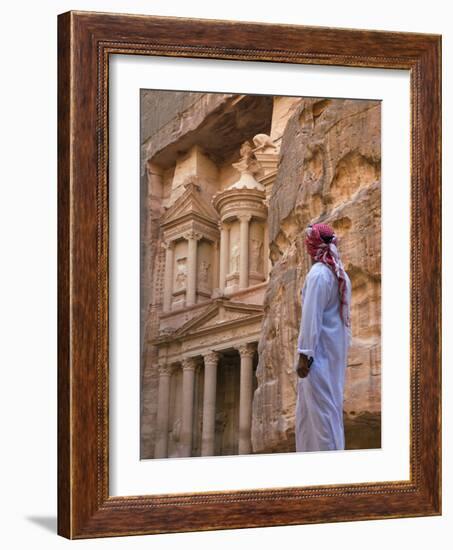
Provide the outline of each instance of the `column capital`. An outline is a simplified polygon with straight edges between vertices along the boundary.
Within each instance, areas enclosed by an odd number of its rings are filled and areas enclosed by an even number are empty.
[[[174,364],[165,362],[166,361],[163,361],[158,363],[158,367],[159,375],[162,376],[171,376],[174,370]]]
[[[244,222],[248,223],[251,219],[252,218],[252,214],[247,213],[243,213],[237,215],[238,220],[243,223]]]
[[[203,358],[205,366],[216,366],[218,363],[220,357],[220,353],[219,352],[214,350],[210,350],[209,352],[203,354]]]
[[[197,241],[203,238],[203,234],[200,232],[193,230],[189,230],[184,233],[183,236],[186,240],[190,240],[192,239]]]
[[[235,348],[239,351],[241,357],[253,357],[256,349],[256,344],[254,343],[246,343],[244,344],[239,345]]]
[[[182,359],[181,363],[183,371],[195,371],[198,365],[198,361],[196,357],[186,357]]]
[[[161,244],[162,248],[166,249],[174,249],[175,247],[175,240],[171,239],[168,239],[164,241],[163,240]]]

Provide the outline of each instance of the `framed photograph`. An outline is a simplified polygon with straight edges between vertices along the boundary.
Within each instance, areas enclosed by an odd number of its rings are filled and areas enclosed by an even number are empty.
[[[58,532],[67,539],[439,515],[441,509],[441,37],[437,35],[169,17],[80,12],[59,15],[58,165]]]

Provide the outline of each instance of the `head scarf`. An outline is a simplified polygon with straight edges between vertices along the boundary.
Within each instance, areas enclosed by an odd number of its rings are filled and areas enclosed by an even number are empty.
[[[332,270],[338,281],[340,305],[340,314],[343,321],[348,327],[350,326],[349,309],[349,304],[347,300],[345,271],[337,247],[337,238],[332,227],[326,224],[315,224],[307,226],[305,242],[308,252],[315,262],[321,262],[325,264]]]

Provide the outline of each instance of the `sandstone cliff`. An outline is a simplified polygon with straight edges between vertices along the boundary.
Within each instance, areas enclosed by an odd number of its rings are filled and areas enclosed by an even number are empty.
[[[264,303],[265,313],[261,338],[258,347],[259,361],[257,371],[258,385],[253,404],[252,441],[254,452],[289,452],[294,450],[294,417],[297,379],[292,370],[296,357],[295,353],[301,312],[300,293],[309,265],[303,242],[304,230],[308,223],[323,221],[333,225],[339,237],[339,246],[344,264],[352,282],[352,321],[353,343],[350,351],[346,378],[345,405],[346,448],[368,448],[380,446],[380,281],[381,257],[380,250],[381,228],[380,171],[380,102],[330,99],[303,99],[288,121],[282,137],[279,168],[270,199],[269,223],[270,254],[273,265]]]

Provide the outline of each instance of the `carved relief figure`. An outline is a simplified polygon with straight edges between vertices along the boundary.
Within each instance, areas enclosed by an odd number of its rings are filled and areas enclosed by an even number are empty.
[[[177,260],[176,288],[179,289],[184,288],[186,284],[187,274],[187,259],[185,258],[181,258]]]
[[[239,243],[236,242],[232,247],[231,249],[230,264],[230,272],[234,272],[239,271]]]
[[[251,246],[250,267],[251,271],[261,272],[263,263],[263,243],[258,239],[251,239]]]
[[[252,174],[256,173],[260,170],[260,166],[254,156],[253,149],[249,142],[247,141],[241,145],[240,149],[240,153],[241,157],[239,161],[231,164],[232,166],[242,174],[244,172]]]
[[[240,153],[242,158],[248,158],[252,157],[252,148],[249,142],[247,141],[246,141],[241,145],[240,149]]]
[[[170,432],[170,437],[175,443],[179,441],[180,437],[181,422],[180,418],[176,418],[173,424],[172,428]]]
[[[209,278],[209,272],[211,265],[210,263],[204,260],[202,260],[200,265],[199,272],[199,280],[201,285],[206,287],[208,286]]]
[[[277,146],[273,141],[271,137],[266,134],[258,134],[254,136],[253,141],[255,145],[254,151],[270,152],[268,149],[272,149],[273,153],[277,150]]]

